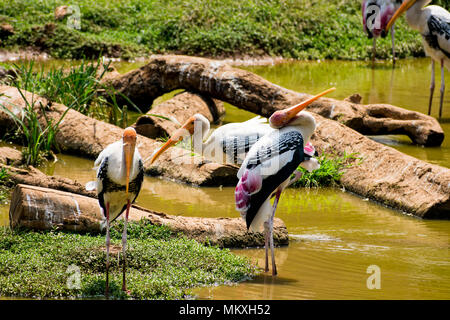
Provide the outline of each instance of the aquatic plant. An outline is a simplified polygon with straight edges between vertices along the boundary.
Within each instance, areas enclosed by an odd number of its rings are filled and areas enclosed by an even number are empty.
[[[362,158],[358,157],[356,153],[349,154],[345,153],[341,156],[324,153],[318,158],[320,168],[311,172],[299,166],[297,170],[303,173],[301,178],[293,184],[293,187],[322,187],[338,185],[341,177],[344,173],[346,169],[359,164],[362,160]]]
[[[120,228],[113,227],[110,282],[110,296],[114,298],[157,299],[187,299],[191,294],[191,287],[241,281],[255,275],[258,271],[246,258],[234,255],[227,249],[205,246],[193,240],[175,236],[164,227],[155,226],[145,222],[130,222],[130,227],[127,258],[129,297],[121,291],[121,269],[119,256],[121,239]],[[104,275],[106,254],[104,248],[104,237],[100,235],[84,235],[55,231],[37,232],[21,230],[13,230],[5,227],[0,229],[0,295],[45,298],[71,297],[76,298],[99,297],[104,295],[105,285]]]
[[[57,121],[47,117],[45,108],[48,106],[43,106],[41,101],[35,101],[33,94],[30,100],[26,98],[22,90],[18,87],[16,87],[22,98],[25,103],[25,108],[17,108],[18,112],[14,112],[7,108],[4,104],[0,104],[0,108],[12,118],[16,124],[18,133],[15,135],[22,137],[24,148],[22,151],[27,165],[35,165],[39,164],[44,156],[48,157],[51,156],[55,157],[53,151],[58,149],[55,138],[59,125],[70,108],[70,105]],[[41,124],[40,117],[42,116],[45,121],[45,124]]]
[[[127,126],[127,107],[118,105],[115,98],[114,90],[101,82],[104,75],[109,68],[110,62],[105,63],[98,59],[97,61],[87,63],[83,60],[78,66],[74,66],[65,71],[64,67],[55,68],[45,71],[43,66],[37,72],[33,61],[14,65],[17,75],[15,81],[15,85],[25,90],[33,92],[42,96],[50,101],[73,107],[73,109],[85,115],[94,117],[107,122],[124,127]],[[124,97],[136,111],[141,111],[130,100]],[[106,96],[99,95],[98,92],[104,92]]]

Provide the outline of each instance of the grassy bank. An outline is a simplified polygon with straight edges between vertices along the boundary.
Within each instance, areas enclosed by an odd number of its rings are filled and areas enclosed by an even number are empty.
[[[8,48],[35,47],[59,58],[91,58],[101,54],[126,58],[145,55],[149,53],[166,53],[171,52],[195,55],[215,56],[252,55],[270,55],[301,59],[366,59],[370,57],[372,41],[366,38],[362,30],[360,1],[350,0],[260,0],[248,1],[226,0],[199,1],[187,0],[124,0],[118,1],[96,0],[80,0],[76,2],[81,11],[80,30],[67,27],[67,19],[55,21],[53,9],[68,2],[60,0],[0,0],[0,23],[10,23],[16,32],[9,36],[3,36],[2,44]],[[403,19],[399,20],[396,33],[398,57],[424,55],[419,34],[408,27]],[[380,58],[390,58],[390,37],[378,40],[378,54]],[[433,4],[448,6],[447,0],[434,0]]]
[[[154,299],[188,299],[192,287],[241,281],[256,274],[257,270],[244,258],[231,254],[229,250],[201,245],[195,241],[174,236],[167,228],[153,226],[145,221],[131,223],[128,230],[129,248],[127,256],[127,284],[131,296],[125,296],[121,289],[121,267],[118,262],[118,256],[116,252],[120,251],[122,224],[116,222],[112,232],[112,255],[110,272],[110,283],[111,295],[117,298]],[[70,298],[103,297],[105,286],[105,240],[103,235],[82,235],[54,231],[48,232],[36,232],[14,231],[4,227],[0,231],[0,295],[46,298]]]

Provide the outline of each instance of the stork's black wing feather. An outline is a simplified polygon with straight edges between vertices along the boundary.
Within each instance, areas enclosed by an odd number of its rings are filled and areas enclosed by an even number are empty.
[[[442,51],[450,59],[450,50],[442,45],[441,42],[445,40],[446,41],[450,41],[450,20],[445,20],[439,16],[431,15],[428,20],[428,25],[429,33],[423,36],[425,40],[431,48]]]
[[[102,183],[102,187],[98,195],[99,204],[102,209],[104,215],[106,215],[106,207],[104,197],[105,193],[110,192],[121,191],[125,192],[127,186],[118,184],[109,179],[107,174],[108,168],[109,158],[105,157],[102,162],[99,169],[97,177],[101,179]],[[131,203],[134,203],[141,189],[144,178],[143,161],[139,160],[138,174],[134,180],[130,181],[129,186],[129,192],[136,195]],[[126,203],[121,211],[111,222],[112,222],[123,213],[126,208]]]
[[[229,158],[233,159],[233,163],[237,164],[241,164],[252,146],[260,139],[260,136],[257,132],[255,135],[239,136],[224,136],[221,142],[222,148],[225,155],[232,156]]]

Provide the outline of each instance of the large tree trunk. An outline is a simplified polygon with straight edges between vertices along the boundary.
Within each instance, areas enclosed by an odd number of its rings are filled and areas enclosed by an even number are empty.
[[[148,162],[144,164],[145,172],[150,175],[161,176],[171,179],[200,186],[225,185],[235,184],[237,180],[236,175],[237,169],[233,166],[217,164],[207,161],[202,157],[197,155],[192,157],[191,152],[178,148],[172,148],[170,152],[163,154],[152,166]],[[87,117],[74,110],[69,110],[65,116],[64,121],[60,124],[56,139],[63,152],[69,153],[94,159],[109,144],[122,138],[123,129],[110,124]],[[0,86],[0,92],[5,95],[0,98],[5,106],[20,113],[26,104],[16,88],[5,86]],[[44,98],[25,92],[26,99],[31,102],[33,97],[35,106],[40,102],[46,108],[46,116],[57,122],[68,107],[54,103],[50,106]],[[161,144],[155,140],[139,135],[138,140],[139,151],[144,159],[148,158]],[[0,130],[14,126],[14,122],[5,112],[0,109]],[[43,125],[45,121],[40,110],[36,109]]]
[[[10,221],[11,227],[23,227],[38,230],[47,230],[55,228],[62,230],[81,232],[101,232],[102,215],[96,199],[76,194],[38,187],[23,185],[18,185],[13,192],[10,209]],[[168,227],[175,233],[181,233],[202,243],[207,243],[224,247],[251,247],[264,245],[264,236],[260,233],[251,233],[247,232],[244,221],[240,218],[206,218],[174,216],[148,210],[133,205],[130,214],[129,219],[136,221],[145,218],[155,225],[164,225]],[[287,245],[289,241],[287,230],[283,222],[279,219],[275,219],[274,226],[274,240],[276,245]]]
[[[148,107],[153,100],[165,93],[177,89],[184,89],[227,102],[235,106],[266,117],[270,116],[274,111],[291,106],[310,97],[310,94],[298,93],[278,86],[250,72],[231,67],[225,63],[209,59],[185,56],[170,55],[155,57],[146,65],[109,81],[116,90],[130,99],[141,108]],[[336,120],[363,134],[377,135],[388,134],[406,134],[415,143],[428,146],[440,146],[444,138],[444,133],[438,122],[432,117],[416,112],[385,104],[360,105],[356,99],[340,100],[325,98],[320,98],[307,109],[330,119]],[[125,100],[117,94],[118,102],[126,104]]]

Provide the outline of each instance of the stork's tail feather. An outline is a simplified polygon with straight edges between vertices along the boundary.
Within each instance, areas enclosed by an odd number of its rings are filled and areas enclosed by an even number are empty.
[[[88,191],[93,191],[97,189],[97,181],[91,181],[87,183],[86,182],[85,189]]]
[[[304,153],[309,156],[312,157],[315,155],[315,149],[313,145],[309,142],[304,146]]]

